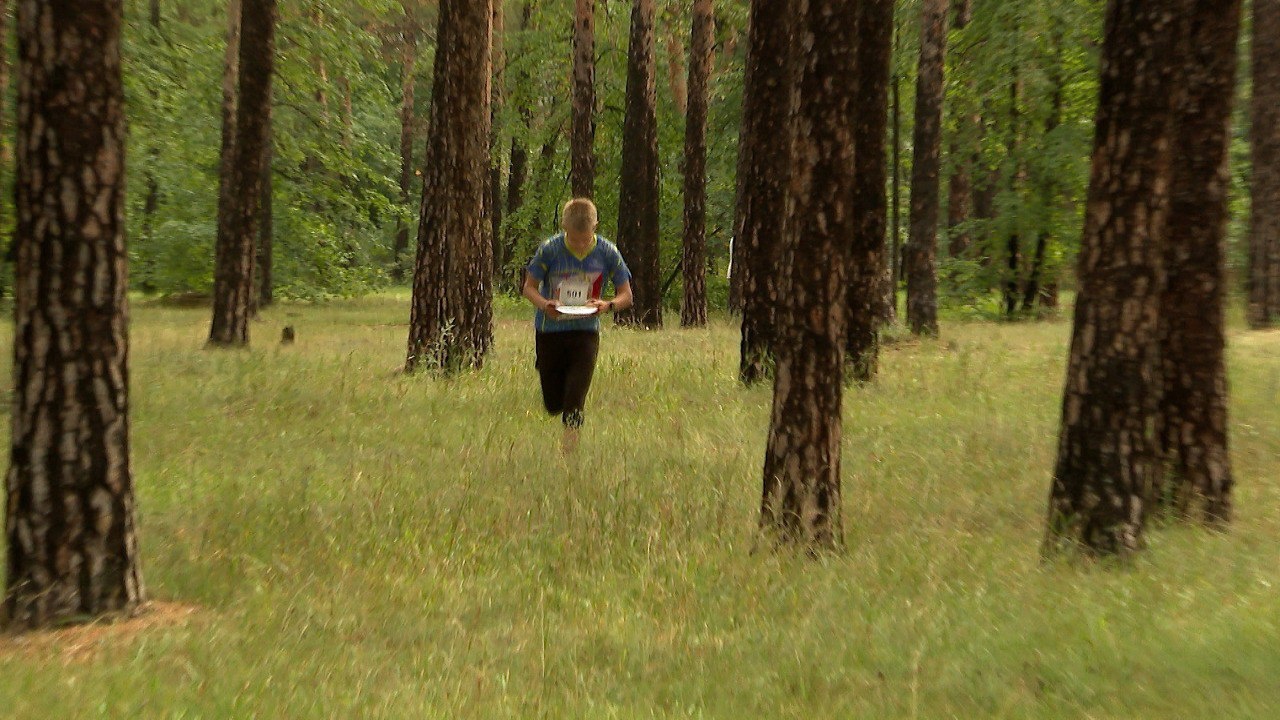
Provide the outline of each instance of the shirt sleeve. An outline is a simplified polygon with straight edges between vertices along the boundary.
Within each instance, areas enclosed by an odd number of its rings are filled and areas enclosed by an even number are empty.
[[[610,260],[606,270],[613,285],[616,288],[631,281],[632,275],[620,252],[616,248],[611,248]]]
[[[550,270],[551,259],[550,254],[550,242],[544,242],[539,247],[537,251],[526,268],[529,275],[536,281],[540,283],[545,279]]]

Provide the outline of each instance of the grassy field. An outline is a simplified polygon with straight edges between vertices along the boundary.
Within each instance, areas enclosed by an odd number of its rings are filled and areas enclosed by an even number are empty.
[[[505,305],[492,362],[485,371],[449,380],[397,375],[407,331],[405,298],[386,297],[316,306],[279,306],[255,326],[251,352],[205,351],[206,311],[136,306],[133,354],[134,452],[146,577],[153,597],[197,608],[184,622],[82,639],[73,652],[59,642],[0,643],[0,713],[6,717],[571,718],[1273,718],[1280,714],[1280,334],[1231,333],[1234,450],[1239,518],[1227,535],[1174,526],[1152,532],[1150,549],[1129,569],[1039,564],[1037,554],[1055,440],[1068,324],[949,324],[941,341],[899,343],[885,353],[881,381],[846,394],[844,482],[848,554],[815,561],[752,551],[770,392],[735,385],[736,330],[725,320],[706,331],[606,332],[582,450],[568,462],[557,453],[558,424],[540,414],[525,312]],[[297,326],[300,342],[284,349],[275,343],[284,324]],[[6,378],[12,326],[0,329]]]

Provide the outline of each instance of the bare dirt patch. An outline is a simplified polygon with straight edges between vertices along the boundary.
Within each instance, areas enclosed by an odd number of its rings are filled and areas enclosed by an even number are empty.
[[[143,605],[131,614],[110,617],[83,624],[64,627],[53,630],[14,634],[10,633],[0,634],[0,660],[17,659],[39,660],[57,657],[65,664],[90,661],[99,651],[124,644],[140,636],[173,628],[185,627],[199,621],[208,611],[196,606],[169,602],[151,602]]]

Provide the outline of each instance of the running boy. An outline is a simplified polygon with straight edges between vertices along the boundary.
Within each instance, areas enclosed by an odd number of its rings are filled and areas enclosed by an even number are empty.
[[[597,209],[591,200],[578,198],[567,202],[562,213],[563,232],[542,243],[527,268],[523,294],[537,310],[535,317],[536,366],[539,372],[545,408],[549,414],[561,414],[565,432],[562,449],[570,453],[576,448],[578,432],[584,421],[583,410],[597,359],[601,313],[625,310],[632,305],[631,275],[615,244],[595,234],[598,222]],[[561,313],[558,309],[568,306],[594,309],[594,313],[586,316]],[[601,298],[606,279],[614,285],[615,297],[607,302]]]

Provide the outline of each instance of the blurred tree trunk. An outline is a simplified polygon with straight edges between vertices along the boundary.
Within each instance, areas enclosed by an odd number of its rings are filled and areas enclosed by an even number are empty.
[[[972,245],[972,234],[962,226],[969,221],[972,210],[972,185],[971,164],[966,157],[964,142],[975,140],[967,133],[959,130],[949,143],[949,155],[952,168],[948,184],[948,210],[947,214],[948,256],[954,259],[966,257]],[[953,26],[955,30],[964,30],[972,19],[972,0],[953,0]],[[958,126],[974,125],[981,119],[956,112]],[[974,93],[973,77],[965,77],[963,84],[965,97]]]
[[[1048,245],[1052,237],[1050,231],[1045,227],[1038,235],[1032,265],[1024,291],[1022,302],[1022,309],[1026,314],[1034,311],[1037,302],[1047,306],[1045,295],[1047,288],[1055,283],[1053,277],[1046,283]],[[1054,64],[1050,72],[1049,80],[1052,87],[1050,114],[1046,120],[1044,135],[1051,138],[1061,124],[1063,108],[1063,93],[1061,39],[1060,32],[1055,28],[1052,42],[1056,51]],[[1047,210],[1053,205],[1058,198],[1059,188],[1056,176],[1050,175],[1038,179],[1041,206]]]
[[[857,93],[862,111],[857,114],[854,129],[855,157],[855,188],[854,211],[858,219],[849,263],[847,357],[851,378],[864,381],[873,378],[877,370],[879,329],[889,311],[886,305],[892,289],[883,286],[890,281],[885,270],[887,266],[886,234],[888,203],[886,191],[886,149],[890,77],[893,46],[894,0],[861,0],[858,4]]]
[[[1248,318],[1251,328],[1262,328],[1280,324],[1280,0],[1253,0],[1253,27],[1252,60],[1253,85],[1251,134],[1252,148],[1252,215],[1250,225],[1250,253],[1248,289]]]
[[[490,1],[441,0],[430,117],[431,127],[425,161],[422,213],[420,221],[406,368],[409,373],[422,367],[450,370],[481,367],[492,344],[492,257],[483,215],[487,182],[490,110],[490,61],[492,22]]]
[[[273,180],[274,134],[272,127],[272,118],[267,118],[267,141],[264,147],[262,185],[260,193],[260,223],[258,241],[257,267],[259,278],[258,306],[265,307],[274,304],[274,280],[273,273],[274,233],[273,200],[274,184]]]
[[[681,324],[686,327],[701,327],[707,324],[706,261],[706,142],[710,76],[712,68],[715,37],[715,22],[713,0],[695,0],[693,8],[693,24],[690,47],[688,112],[686,118],[684,198],[684,250],[682,264],[684,284]]]
[[[217,207],[217,245],[222,245],[227,242],[230,231],[230,222],[232,207],[230,195],[232,175],[234,169],[238,94],[242,0],[227,0],[228,31],[224,57],[221,91],[221,129],[218,202]]]
[[[1178,57],[1183,47],[1181,25],[1191,0],[1111,0],[1107,13],[1093,159],[1079,270],[1079,290],[1064,398],[1058,455],[1051,488],[1044,553],[1077,548],[1095,554],[1128,554],[1140,548],[1150,494],[1159,475],[1160,442],[1155,432],[1162,397],[1159,320],[1165,278],[1162,248],[1168,206]]]
[[[137,607],[146,596],[139,566],[129,442],[127,279],[124,214],[126,134],[121,59],[122,3],[117,0],[82,0],[72,12],[41,0],[19,0],[17,5],[18,49],[17,206],[24,209],[19,215],[11,449],[6,485],[6,585],[2,620],[16,630],[43,627]]]
[[[8,101],[10,85],[9,4],[7,0],[0,0],[0,186],[4,184],[5,170],[11,166],[11,151],[9,139],[8,112]],[[0,231],[0,269],[13,258],[16,250],[13,237],[9,237],[7,242]],[[0,228],[4,227],[5,202],[0,198]],[[5,295],[4,280],[4,273],[0,270],[0,299]]]
[[[495,281],[500,277],[502,268],[498,261],[502,254],[502,229],[504,210],[503,205],[502,166],[498,149],[500,124],[506,96],[505,79],[506,66],[505,41],[505,17],[503,0],[491,0],[491,56],[492,72],[491,87],[489,169],[489,187],[487,195],[487,207],[490,221],[489,236],[492,271]]]
[[[798,20],[797,44],[808,52],[797,53],[799,105],[794,120],[793,218],[786,237],[784,272],[788,272],[788,294],[775,352],[777,361],[770,429],[764,463],[761,528],[773,539],[815,552],[842,546],[841,491],[841,409],[848,292],[845,286],[849,238],[856,236],[854,138],[849,129],[855,125],[858,100],[855,50],[858,41],[857,0],[809,0]]]
[[[595,133],[595,0],[576,0],[576,9],[573,42],[574,55],[571,148],[571,184],[573,197],[594,198],[595,166],[594,144]]]
[[[1231,517],[1232,472],[1228,450],[1227,380],[1225,366],[1225,245],[1229,208],[1229,146],[1240,24],[1240,0],[1193,0],[1191,51],[1183,56],[1179,84],[1187,89],[1178,111],[1168,222],[1164,238],[1164,258],[1169,280],[1161,306],[1160,340],[1163,370],[1162,441],[1168,482],[1157,493],[1158,499],[1172,501],[1175,512],[1187,518],[1194,514],[1211,523],[1226,523]]]
[[[686,82],[683,50],[678,31],[673,27],[667,38],[666,47],[668,55],[668,79],[673,102],[680,115],[687,115],[690,89]]]
[[[618,215],[618,244],[633,273],[632,286],[635,300],[633,307],[616,314],[619,323],[653,329],[662,327],[661,273],[658,242],[659,198],[655,79],[655,0],[633,0],[628,67]]]
[[[400,150],[401,162],[399,180],[400,199],[403,206],[408,208],[413,197],[414,172],[415,114],[415,74],[419,28],[416,17],[408,3],[403,3],[404,18],[401,34],[401,78],[402,92],[400,114]],[[393,246],[392,269],[392,279],[398,283],[405,280],[405,257],[409,246],[409,223],[402,218],[397,224],[397,230]]]
[[[895,17],[892,42],[893,48],[890,61],[892,75],[891,90],[892,121],[891,132],[891,140],[892,176],[890,194],[890,233],[887,263],[888,280],[884,289],[885,324],[895,324],[898,319],[898,301],[897,292],[902,279],[901,224],[902,169],[901,156],[902,147],[901,138],[901,78],[898,72],[892,70],[892,56],[897,53],[899,46],[899,34]]]
[[[257,289],[253,286],[255,246],[262,216],[261,200],[272,109],[272,81],[274,61],[276,5],[275,0],[251,0],[242,7],[240,35],[238,97],[236,111],[232,172],[227,195],[227,234],[219,239],[216,250],[213,317],[209,340],[213,346],[243,346],[249,343],[248,321]]]
[[[916,99],[910,216],[910,237],[906,248],[907,304],[908,325],[914,334],[936,335],[938,331],[937,308],[937,268],[936,264],[939,205],[941,125],[944,93],[944,66],[946,46],[947,0],[923,0],[920,54]]]
[[[1006,146],[1006,154],[1012,164],[1008,179],[1008,191],[1010,197],[1019,197],[1024,176],[1021,154],[1021,115],[1020,111],[1021,91],[1020,65],[1015,61],[1009,86],[1010,114],[1009,133]],[[1016,314],[1020,295],[1021,239],[1016,220],[1009,232],[1006,241],[1006,264],[1003,288],[1003,300],[1005,315],[1011,318]]]
[[[160,153],[158,145],[153,143],[147,150],[147,157],[144,175],[144,199],[139,241],[142,246],[150,248],[154,237],[154,219],[159,207],[160,193],[158,181],[155,173]],[[162,17],[160,0],[150,0],[148,17],[151,30],[150,44],[153,48],[157,48],[161,39],[162,25]],[[144,292],[153,292],[155,288],[152,278],[152,268],[148,267],[143,270],[140,286]],[[153,87],[149,92],[152,103],[156,103],[158,96]],[[7,22],[7,8],[0,7],[0,13]],[[2,91],[1,97],[7,98],[7,81]],[[9,62],[7,56],[3,62]],[[0,31],[7,33],[7,28]]]
[[[511,142],[506,204],[508,216],[513,217],[520,211],[524,204],[524,187],[528,174],[528,152],[523,135],[531,129],[533,117],[528,103],[521,102],[519,111],[521,126],[519,131],[513,134]],[[494,260],[498,268],[505,270],[509,286],[515,291],[522,282],[522,267],[511,267],[515,253],[519,245],[523,231],[509,223],[508,231],[501,248],[501,255]],[[523,33],[530,29],[532,17],[532,0],[525,0],[522,7],[520,28]],[[517,86],[523,85],[527,79],[527,74],[521,73],[518,77]]]
[[[782,140],[789,137],[794,94],[790,59],[796,8],[794,0],[752,0],[737,178],[734,274],[740,289],[742,321],[739,377],[743,383],[752,384],[769,377],[773,360],[774,311],[781,298],[778,286],[785,226],[787,190],[792,166],[790,145]]]

